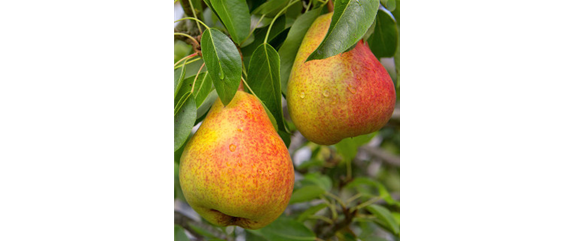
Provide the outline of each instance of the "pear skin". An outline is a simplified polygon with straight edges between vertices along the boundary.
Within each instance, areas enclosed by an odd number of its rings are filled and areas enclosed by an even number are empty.
[[[181,159],[179,176],[181,185],[185,198],[193,209],[208,221],[216,225],[223,226],[235,225],[248,229],[259,229],[269,224],[279,217],[288,205],[294,186],[294,170],[288,150],[280,137],[276,132],[262,105],[256,97],[243,91],[239,90],[229,104],[225,108],[219,99],[215,102],[207,116],[195,134],[185,147]]]
[[[306,34],[295,59],[288,84],[286,97],[291,118],[301,134],[309,140],[318,144],[327,145],[335,144],[345,138],[358,136],[376,131],[383,127],[388,121],[393,113],[396,97],[394,85],[388,73],[366,45],[360,40],[352,50],[324,59],[305,62],[308,57],[320,44],[327,34],[333,13],[328,13],[317,18]]]

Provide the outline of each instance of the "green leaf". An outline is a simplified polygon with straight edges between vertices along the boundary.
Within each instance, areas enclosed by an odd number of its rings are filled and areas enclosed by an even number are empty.
[[[184,228],[176,224],[174,226],[174,240],[177,241],[189,241],[189,239],[186,234]]]
[[[213,89],[211,77],[208,77],[206,72],[201,72],[197,78],[197,81],[195,75],[184,79],[182,86],[177,95],[176,100],[179,102],[182,96],[187,93],[191,91],[193,86],[194,90],[193,95],[194,95],[197,107],[201,105],[207,96]],[[194,81],[196,82],[194,88],[193,85]]]
[[[271,45],[267,44],[263,44],[258,47],[252,55],[251,58],[248,71],[248,77],[247,81],[250,87],[272,114],[277,122],[278,128],[285,131],[282,105],[281,101],[280,68],[280,62],[279,55]]]
[[[268,240],[277,241],[291,241],[295,240],[306,241],[314,241],[316,237],[314,233],[311,230],[301,223],[295,220],[281,216],[272,223],[265,227],[259,230],[246,230],[249,232],[255,233],[264,237]]]
[[[394,18],[391,13],[387,10],[381,7],[377,14],[376,20],[376,24],[374,32],[368,40],[369,46],[374,55],[378,58],[387,57],[393,57],[397,49],[398,41],[398,30],[397,25]]]
[[[267,239],[263,236],[263,235],[260,230],[245,230],[248,231],[244,234],[246,234],[246,240],[251,241],[271,241]]]
[[[328,192],[331,190],[332,186],[332,182],[330,178],[324,175],[322,175],[318,173],[309,173],[305,175],[303,180],[301,181],[303,185],[304,184],[307,183],[319,186],[320,187],[325,191]]]
[[[178,150],[185,142],[190,134],[193,127],[195,123],[197,112],[197,107],[193,95],[190,93],[183,97],[185,101],[179,110],[175,115],[174,120],[174,152]]]
[[[203,34],[201,40],[201,46],[204,60],[216,90],[224,105],[227,105],[233,98],[240,84],[242,68],[241,65],[241,58],[236,47],[228,37],[220,31],[215,29],[207,29]]]
[[[174,75],[174,84],[175,84],[174,88],[174,92],[177,97],[177,95],[178,93],[181,87],[181,86],[186,74],[185,65],[182,66],[182,67],[175,70]]]
[[[314,185],[308,185],[310,186],[305,186],[301,188],[294,191],[292,195],[290,201],[289,205],[290,204],[308,201],[315,199],[319,197],[323,194],[325,193],[325,191],[322,187]]]
[[[286,39],[283,44],[280,48],[278,52],[280,56],[281,64],[281,82],[282,92],[286,94],[287,85],[291,71],[292,67],[294,61],[300,45],[307,31],[310,27],[314,21],[321,13],[321,8],[316,9],[306,13],[297,18],[290,29]]]
[[[369,142],[377,133],[378,132],[374,132],[368,134],[350,138],[346,138],[344,139],[340,142],[336,144],[335,145],[335,146],[337,150],[343,157],[346,162],[350,161],[355,158],[356,155],[359,147]]]
[[[321,204],[311,207],[306,210],[301,214],[298,216],[297,220],[298,222],[302,222],[308,218],[310,216],[314,214],[322,209],[329,206],[325,203],[321,203]]]
[[[400,225],[400,213],[397,212],[393,212],[391,213],[394,218],[396,222],[396,223]]]
[[[312,159],[305,161],[295,168],[298,170],[304,169],[312,167],[317,166],[319,167],[324,165],[324,161],[319,159]]]
[[[374,21],[379,4],[379,0],[335,0],[334,11],[329,29],[324,39],[317,49],[311,54],[307,60],[324,59],[341,53],[348,49],[360,40]]]
[[[255,14],[260,14],[260,15],[264,14],[269,17],[272,17],[278,14],[281,9],[282,9],[288,4],[289,0],[269,0],[255,9],[253,12]]]
[[[213,104],[217,99],[218,96],[216,90],[212,90],[207,96],[203,102],[198,108],[197,113],[197,117],[195,125],[202,121]]]
[[[196,101],[197,107],[199,107],[203,102],[211,91],[213,90],[212,79],[208,76],[209,74],[204,72],[199,75],[196,81],[195,87],[193,94]]]
[[[261,18],[263,16],[261,15],[251,15],[251,28],[262,28],[268,26],[271,22],[273,18],[270,18],[266,16],[262,19]],[[261,21],[259,20],[261,19]],[[253,34],[252,35],[253,37]]]
[[[352,188],[359,185],[367,185],[375,187],[378,191],[379,193],[378,195],[388,203],[391,204],[397,204],[397,203],[392,197],[382,183],[376,181],[369,178],[363,177],[357,177],[352,181],[345,186],[347,188]]]
[[[289,7],[285,13],[285,16],[288,18],[296,19],[301,14],[303,7],[302,1],[298,1],[293,5]]]
[[[367,205],[366,209],[376,216],[381,225],[385,228],[386,228],[392,232],[396,235],[399,233],[399,226],[396,222],[390,211],[384,207],[379,205],[373,204],[368,206]]]
[[[395,11],[395,10],[397,7],[397,1],[393,0],[388,0],[387,3],[387,5],[385,5],[385,9],[386,7],[390,12]]]
[[[245,0],[219,0],[217,1],[212,1],[211,3],[213,8],[225,26],[229,33],[232,39],[238,44],[248,37],[247,36],[250,31],[250,25],[251,19],[248,6]]]

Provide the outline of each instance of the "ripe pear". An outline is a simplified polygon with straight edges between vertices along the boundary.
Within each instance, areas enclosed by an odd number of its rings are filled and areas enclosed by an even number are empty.
[[[263,106],[257,98],[239,89],[228,106],[224,106],[219,99],[215,102],[207,116],[195,134],[185,147],[182,154],[179,172],[181,186],[185,197],[190,206],[209,222],[219,226],[225,226],[234,225],[249,229],[259,229],[269,224],[279,217],[288,205],[294,186],[294,170],[288,150],[280,137],[275,130]]]
[[[395,104],[395,88],[390,76],[379,61],[361,39],[352,50],[324,59],[305,62],[308,57],[320,44],[327,34],[333,13],[328,13],[317,18],[309,29],[303,40],[294,62],[287,88],[287,100],[289,113],[295,125],[304,137],[313,142],[324,145],[331,145],[337,143],[345,138],[358,136],[376,131],[383,127],[389,120],[393,112]]]

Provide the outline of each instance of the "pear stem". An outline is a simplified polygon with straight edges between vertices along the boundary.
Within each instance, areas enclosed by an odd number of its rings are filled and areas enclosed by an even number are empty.
[[[333,12],[334,10],[334,5],[332,0],[329,0],[327,4],[328,10],[329,12]]]
[[[205,63],[203,63],[200,68],[196,74],[194,81],[192,85],[191,93],[193,93],[196,81],[197,80],[199,75],[201,71],[205,65]]]

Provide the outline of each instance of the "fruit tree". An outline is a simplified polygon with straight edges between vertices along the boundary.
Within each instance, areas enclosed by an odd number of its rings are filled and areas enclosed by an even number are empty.
[[[400,240],[400,97],[399,0],[175,0],[176,17],[174,35],[174,124],[175,240]]]

